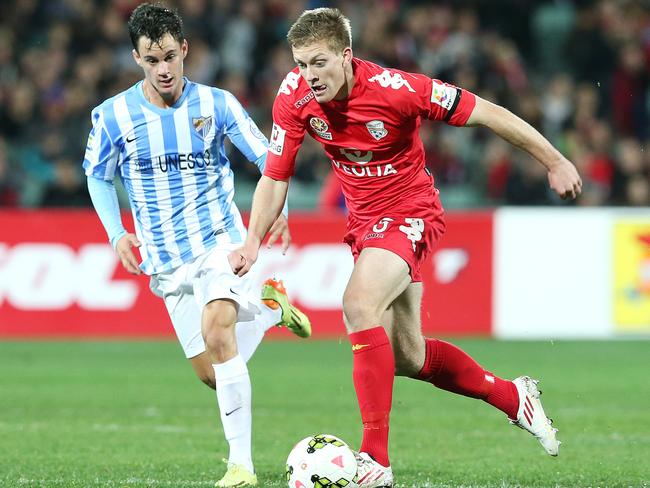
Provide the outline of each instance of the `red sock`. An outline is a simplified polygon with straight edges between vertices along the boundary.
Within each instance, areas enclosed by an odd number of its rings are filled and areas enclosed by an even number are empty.
[[[389,466],[388,447],[389,417],[391,408],[395,366],[394,356],[386,332],[380,325],[371,329],[349,334],[349,339],[352,345],[353,355],[353,379],[363,424],[363,438],[360,451],[370,454],[376,461],[385,466]]]
[[[519,402],[518,394],[515,386],[511,381],[505,380],[485,370],[472,358],[466,353],[457,347],[447,342],[435,339],[425,339],[426,345],[426,352],[424,366],[415,379],[429,382],[439,388],[469,397],[481,399],[494,406],[505,413],[511,418],[516,418]]]

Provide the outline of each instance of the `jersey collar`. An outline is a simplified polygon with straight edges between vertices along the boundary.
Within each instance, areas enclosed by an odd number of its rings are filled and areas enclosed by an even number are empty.
[[[181,106],[187,97],[190,91],[191,83],[187,77],[183,76],[183,81],[184,83],[181,95],[175,103],[168,108],[162,108],[155,105],[148,100],[144,94],[144,90],[143,86],[144,80],[139,81],[136,85],[136,92],[142,104],[146,106],[149,109],[160,114],[168,113],[170,109],[176,109]]]

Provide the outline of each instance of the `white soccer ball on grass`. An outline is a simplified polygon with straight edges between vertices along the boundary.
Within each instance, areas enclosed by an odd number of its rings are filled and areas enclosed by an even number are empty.
[[[353,481],[357,472],[357,464],[354,454],[348,445],[338,437],[328,434],[317,434],[306,438],[297,443],[288,456],[286,467],[286,477],[289,488],[356,488],[357,484]]]

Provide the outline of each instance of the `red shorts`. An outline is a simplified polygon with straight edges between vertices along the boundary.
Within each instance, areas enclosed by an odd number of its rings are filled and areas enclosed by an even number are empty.
[[[425,206],[414,206],[410,208],[402,208],[394,212],[388,212],[373,219],[361,221],[350,216],[344,240],[351,248],[355,263],[363,249],[369,247],[386,249],[400,256],[409,266],[412,282],[422,282],[421,267],[429,255],[434,245],[444,233],[446,226],[444,219],[444,212],[440,206],[430,204]]]

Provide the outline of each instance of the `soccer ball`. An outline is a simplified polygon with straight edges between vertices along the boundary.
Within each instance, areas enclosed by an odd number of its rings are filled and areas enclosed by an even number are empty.
[[[345,442],[336,436],[325,434],[318,434],[306,438],[297,443],[288,456],[286,467],[286,477],[289,488],[356,488],[357,485],[354,480],[357,472],[357,463],[353,452]]]

